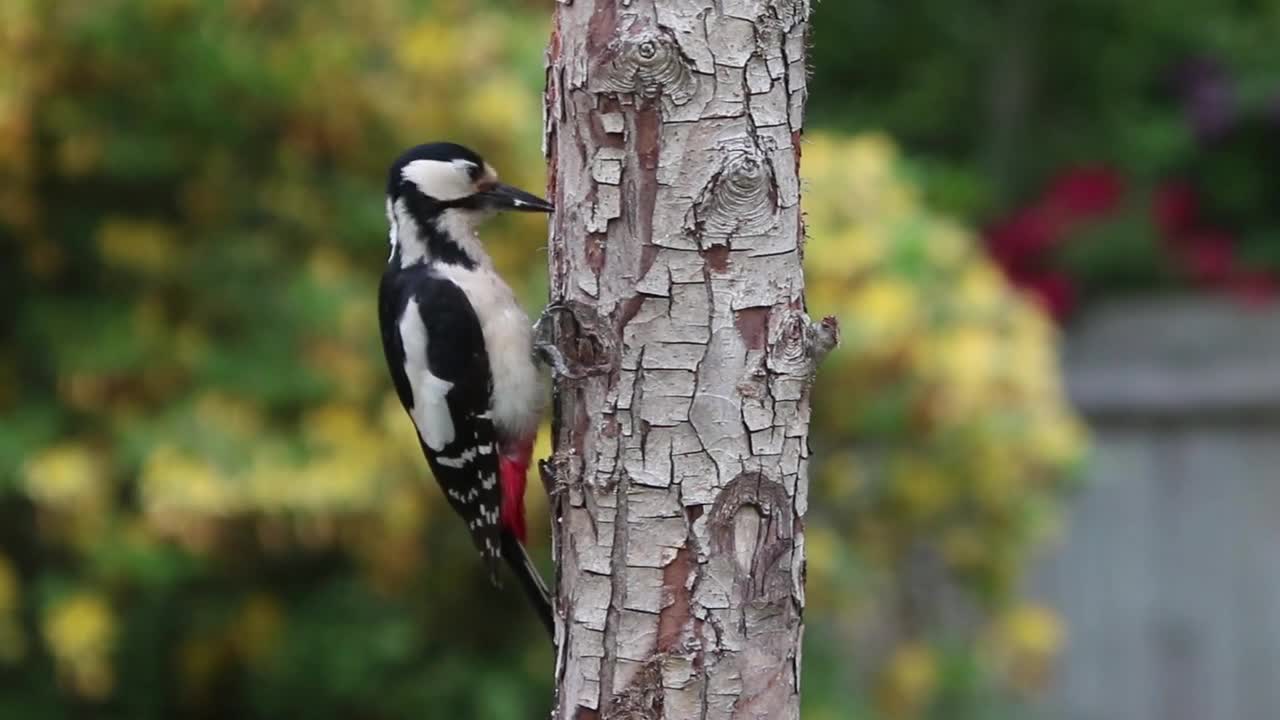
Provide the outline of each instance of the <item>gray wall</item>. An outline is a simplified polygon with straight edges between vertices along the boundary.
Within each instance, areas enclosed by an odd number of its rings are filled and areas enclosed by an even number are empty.
[[[1068,720],[1277,720],[1280,716],[1280,310],[1257,311],[1224,302],[1167,300],[1114,306],[1100,310],[1069,335],[1066,352],[1068,387],[1093,428],[1095,452],[1084,490],[1076,497],[1063,545],[1051,549],[1035,580],[1037,594],[1063,612],[1070,638],[1050,704],[1051,716]]]

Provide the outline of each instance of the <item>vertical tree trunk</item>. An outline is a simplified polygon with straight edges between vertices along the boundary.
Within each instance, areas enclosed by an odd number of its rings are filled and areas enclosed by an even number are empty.
[[[561,0],[549,51],[546,143],[557,210],[550,249],[556,341],[570,372],[557,377],[555,454],[550,464],[559,582],[558,718],[798,718],[799,669],[804,589],[803,517],[807,502],[809,391],[816,356],[833,342],[834,323],[811,326],[805,312],[801,263],[802,226],[797,173],[806,77],[807,0]]]

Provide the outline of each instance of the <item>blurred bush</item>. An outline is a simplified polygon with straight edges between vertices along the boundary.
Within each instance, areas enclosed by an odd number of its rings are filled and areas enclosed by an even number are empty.
[[[1280,289],[1280,83],[1280,55],[1273,50],[1280,27],[1280,1],[1237,3],[1177,0],[1154,4],[1078,0],[1066,2],[958,0],[941,6],[926,2],[817,4],[815,11],[811,118],[830,127],[886,130],[920,154],[915,173],[931,204],[976,224],[990,225],[989,241],[1013,280],[1039,296],[1061,318],[1089,300],[1137,292],[1224,291],[1250,301],[1276,298]]]
[[[464,534],[442,506],[384,376],[375,328],[374,289],[386,251],[381,196],[386,162],[401,147],[429,138],[453,138],[478,148],[514,183],[539,187],[538,132],[546,12],[541,4],[432,1],[123,0],[77,3],[6,0],[0,9],[0,438],[0,717],[191,718],[247,717],[393,718],[445,706],[458,717],[525,718],[550,703],[550,658],[535,623],[497,626],[486,618],[524,615],[518,593],[492,594]],[[813,608],[806,666],[806,714],[846,717],[849,702],[904,718],[999,676],[1029,687],[1062,640],[1052,614],[1016,603],[1017,576],[1035,539],[1051,522],[1063,472],[1078,456],[1080,437],[1056,389],[1052,328],[1003,284],[962,230],[925,211],[888,140],[872,134],[851,140],[820,136],[806,148],[812,308],[842,316],[846,341],[824,370],[815,428],[814,494],[824,498],[808,533]],[[521,280],[531,309],[546,296],[539,220],[513,217],[492,244],[503,273]],[[938,587],[953,588],[977,630],[961,636],[922,603]],[[861,637],[867,620],[892,613],[884,637]],[[532,492],[534,522],[546,516]]]
[[[0,208],[0,415],[0,518],[0,717],[56,717],[84,702],[98,708],[95,717],[231,716],[404,717],[417,708],[445,702],[467,716],[516,717],[528,698],[550,696],[535,624],[521,637],[479,619],[523,612],[518,597],[490,599],[467,542],[428,482],[415,438],[388,386],[375,328],[376,283],[387,251],[381,198],[389,158],[408,144],[447,136],[480,148],[516,184],[541,186],[539,93],[546,15],[467,2],[208,0],[111,0],[85,4],[11,0],[0,6]],[[527,217],[494,248],[504,272],[529,279],[531,305],[541,298],[540,223]]]
[[[854,686],[888,717],[962,717],[962,704],[981,705],[981,694],[998,695],[998,689],[1033,690],[1041,685],[1062,637],[1053,613],[1018,600],[1019,582],[1037,543],[1056,529],[1060,502],[1084,451],[1084,431],[1065,400],[1057,364],[1057,332],[1049,316],[1011,287],[969,232],[924,207],[893,142],[875,133],[845,138],[815,132],[805,144],[803,165],[808,232],[806,271],[811,312],[841,317],[843,344],[825,361],[815,390],[813,492],[818,498],[809,532],[811,620],[807,658],[855,646],[867,652],[855,672],[837,662],[810,662],[811,673],[835,673],[831,688]],[[820,693],[805,700],[816,713],[825,700]]]

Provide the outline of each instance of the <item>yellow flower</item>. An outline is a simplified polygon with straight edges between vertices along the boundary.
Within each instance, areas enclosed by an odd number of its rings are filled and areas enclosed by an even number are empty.
[[[894,464],[892,475],[893,491],[895,496],[907,512],[916,519],[927,519],[942,511],[949,501],[952,495],[945,470],[934,463],[916,455],[906,455],[899,458]]]
[[[920,300],[916,287],[889,274],[875,277],[860,285],[852,294],[842,316],[847,322],[851,322],[859,335],[858,344],[873,352],[879,349],[890,350],[884,344],[913,330],[920,312]]]
[[[460,51],[460,37],[451,24],[441,22],[436,19],[422,21],[407,29],[399,39],[392,44],[401,63],[409,70],[424,71],[436,75],[444,76],[457,67],[458,63],[456,58]]]
[[[958,324],[940,331],[937,339],[939,356],[942,361],[943,376],[940,380],[945,383],[957,383],[968,386],[983,384],[989,380],[996,364],[996,355],[1000,348],[1001,340],[989,327],[973,324]]]
[[[369,434],[366,420],[362,413],[353,406],[341,404],[329,404],[306,413],[302,423],[304,433],[310,443],[323,448],[343,447],[357,439]]]
[[[387,494],[380,506],[383,528],[388,535],[399,535],[416,536],[425,525],[428,516],[425,505],[421,485],[417,483],[397,483]]]
[[[216,392],[206,392],[196,401],[195,416],[202,426],[209,426],[243,438],[249,438],[258,434],[262,429],[263,419],[260,409],[253,403],[243,398]]]
[[[929,356],[923,362],[935,369],[930,378],[939,387],[938,412],[948,421],[962,423],[970,422],[992,403],[992,380],[995,374],[1001,342],[998,336],[988,327],[976,324],[966,323],[944,328],[927,343]]]
[[[1068,466],[1077,461],[1084,455],[1086,444],[1086,432],[1083,426],[1073,418],[1068,416],[1053,417],[1046,414],[1031,425],[1028,444],[1033,454],[1052,469]]]
[[[46,611],[42,620],[42,633],[46,643],[58,666],[60,672],[78,694],[93,699],[103,699],[111,693],[114,683],[114,675],[109,657],[114,650],[117,630],[115,616],[106,599],[99,593],[86,591],[77,593],[58,602]]]
[[[1055,655],[1062,650],[1065,636],[1061,621],[1056,613],[1046,607],[1035,605],[1024,605],[1009,612],[1001,622],[1001,632],[1009,646],[1020,652],[1043,657]]]
[[[143,506],[149,514],[156,515],[174,511],[185,511],[211,515],[226,514],[239,509],[240,502],[232,482],[210,461],[190,454],[171,445],[160,445],[153,450],[144,462],[139,482]]]
[[[172,270],[181,254],[176,242],[173,229],[161,223],[120,218],[109,218],[101,224],[96,235],[97,247],[104,262],[125,269],[147,274],[161,275]]]
[[[463,117],[468,124],[491,136],[525,133],[530,127],[530,118],[526,109],[535,103],[526,86],[508,75],[498,74],[489,78],[466,95],[461,109]]]
[[[43,450],[25,464],[23,487],[28,496],[38,503],[61,509],[81,508],[86,505],[97,506],[105,493],[105,477],[101,467],[102,461],[83,445],[76,443],[65,443]]]
[[[294,500],[296,507],[321,513],[364,511],[372,509],[381,498],[379,480],[377,452],[361,452],[357,450],[344,450],[324,455],[302,467],[299,474],[308,480],[295,488]]]
[[[833,574],[841,555],[839,548],[843,542],[828,525],[814,525],[806,530],[805,537],[806,560],[808,571],[812,576],[820,578],[829,577]]]
[[[294,494],[308,481],[298,473],[297,468],[288,462],[275,447],[267,446],[257,450],[245,476],[245,488],[248,504],[256,510],[264,512],[275,512],[292,508],[294,504]]]
[[[896,145],[885,132],[867,132],[856,136],[844,147],[844,164],[847,172],[854,177],[864,179],[868,182],[884,183],[893,177],[898,156]]]
[[[843,279],[871,270],[886,257],[887,244],[884,234],[871,231],[867,228],[857,225],[808,245],[806,255],[806,269],[811,277],[831,276]]]
[[[1008,290],[1005,280],[998,269],[985,260],[971,263],[960,275],[954,300],[959,310],[967,315],[985,317],[1001,311],[1008,303]]]
[[[975,448],[973,454],[974,464],[971,470],[973,474],[973,495],[983,509],[997,513],[1008,509],[1019,499],[1025,496],[1027,490],[1025,460],[1023,450],[1010,444],[1003,444],[997,439],[991,439]]]
[[[948,221],[937,221],[932,224],[928,237],[924,244],[925,252],[931,264],[940,268],[950,268],[968,260],[972,263],[972,239],[967,231],[963,227]]]
[[[897,648],[882,675],[878,697],[882,709],[892,718],[911,718],[919,715],[932,697],[938,682],[937,660],[932,649],[923,643],[911,642]]]
[[[803,174],[806,180],[822,180],[836,172],[841,166],[840,157],[835,136],[827,133],[815,132],[805,134],[802,143],[802,164]]]
[[[1061,620],[1053,610],[1039,605],[1026,604],[1009,610],[996,624],[995,632],[998,654],[1004,659],[1010,679],[1018,686],[1027,690],[1033,689],[1043,684],[1047,677],[1052,663],[1064,647],[1066,634]]]

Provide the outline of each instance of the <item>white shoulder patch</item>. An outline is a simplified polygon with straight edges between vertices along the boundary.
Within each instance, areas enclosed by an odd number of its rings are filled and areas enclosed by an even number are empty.
[[[454,440],[455,431],[446,397],[453,384],[434,375],[426,364],[428,340],[416,299],[410,299],[407,303],[398,325],[405,358],[405,372],[413,394],[413,404],[410,414],[424,444],[429,448],[438,452]]]

